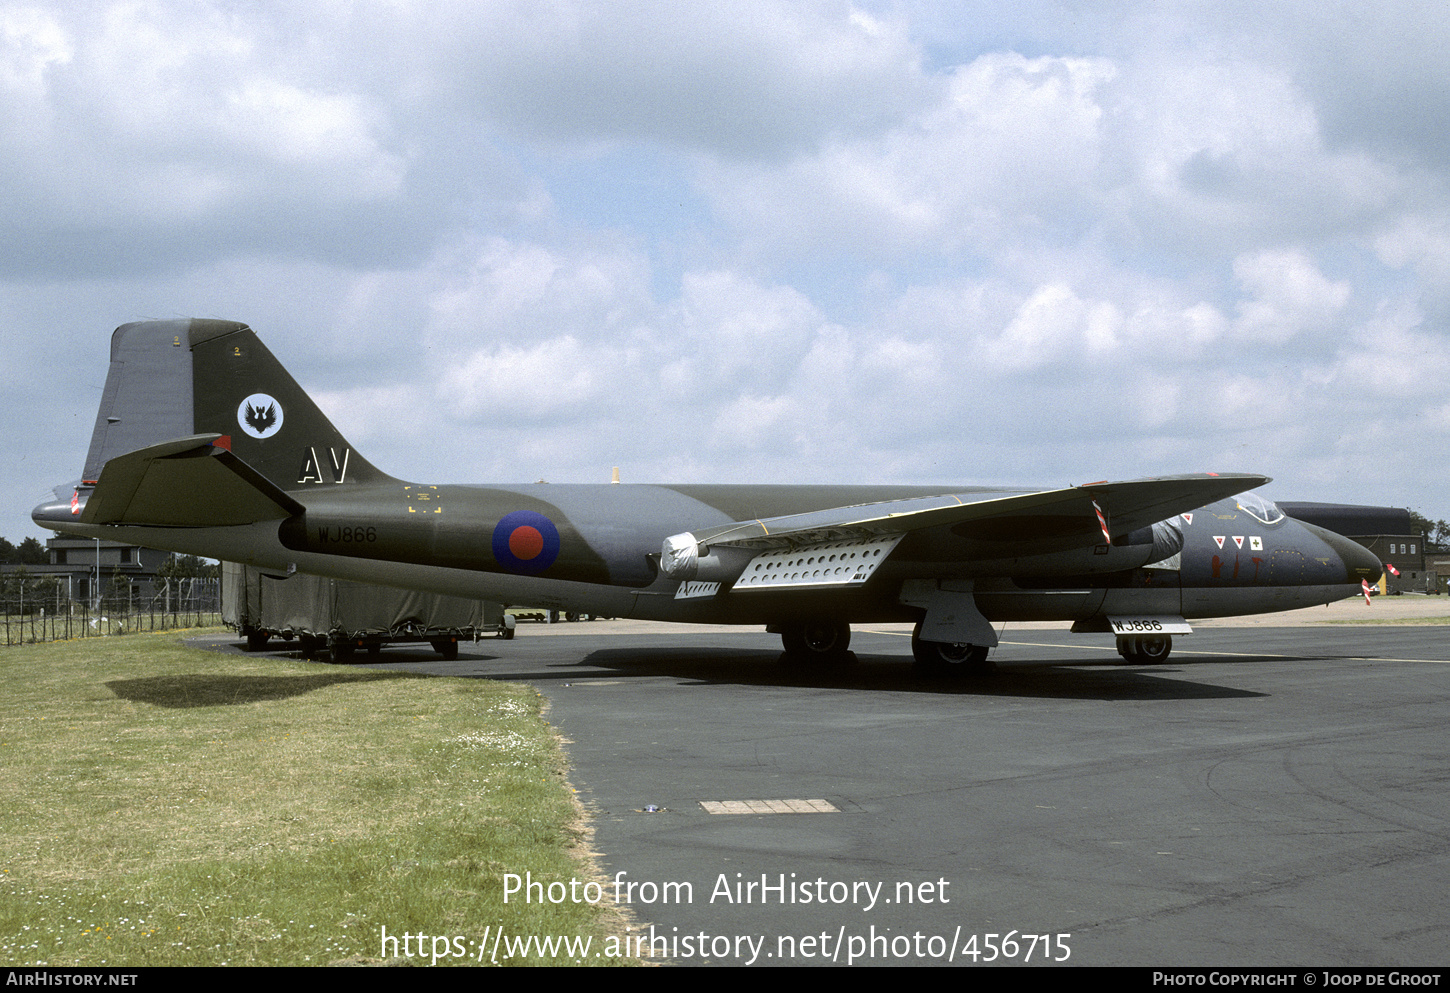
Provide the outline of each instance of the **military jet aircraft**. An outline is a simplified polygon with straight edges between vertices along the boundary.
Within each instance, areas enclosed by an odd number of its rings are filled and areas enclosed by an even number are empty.
[[[1322,604],[1354,595],[1382,572],[1374,554],[1337,534],[1293,520],[1249,490],[1268,481],[1263,475],[1213,473],[1088,484],[1046,491],[916,486],[652,485],[454,485],[406,483],[381,471],[356,452],[249,328],[233,321],[188,319],[125,324],[113,333],[109,373],[82,478],[33,511],[34,521],[59,532],[117,540],[257,566],[555,609],[658,620],[761,625],[780,635],[790,656],[828,660],[847,658],[851,623],[916,622],[912,650],[921,667],[946,674],[981,670],[997,640],[998,621],[1073,620],[1074,630],[1116,634],[1119,652],[1132,663],[1162,662],[1192,618],[1269,612]]]

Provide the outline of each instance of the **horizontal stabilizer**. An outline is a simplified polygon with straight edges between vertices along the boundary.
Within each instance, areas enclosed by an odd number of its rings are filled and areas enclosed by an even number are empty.
[[[90,494],[78,518],[79,523],[187,527],[233,526],[289,517],[302,513],[302,505],[226,449],[212,444],[220,435],[205,433],[147,447],[106,461],[95,490]]]
[[[1010,543],[1018,554],[1101,544],[1105,525],[1115,537],[1264,484],[1269,478],[1253,474],[1199,474],[1083,485],[1059,490],[986,496],[979,492],[903,499],[774,518],[735,522],[688,533],[700,547],[788,548],[843,538],[907,533],[935,527],[950,527],[957,535],[987,543]],[[1096,512],[1101,509],[1107,523],[1101,525]]]

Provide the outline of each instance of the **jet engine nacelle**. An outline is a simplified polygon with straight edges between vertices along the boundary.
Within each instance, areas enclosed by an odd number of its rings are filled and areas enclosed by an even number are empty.
[[[1041,577],[1085,575],[1128,571],[1164,561],[1166,568],[1177,568],[1175,558],[1182,550],[1184,539],[1182,531],[1174,520],[1167,520],[1121,535],[1110,543],[1051,553],[996,559],[973,559],[970,572],[977,575],[1008,575],[1018,577]]]
[[[693,580],[726,584],[733,583],[741,574],[749,562],[759,554],[759,549],[740,548],[729,546],[708,546],[700,544],[692,533],[687,532],[665,538],[661,550],[660,570],[667,576],[681,582]]]

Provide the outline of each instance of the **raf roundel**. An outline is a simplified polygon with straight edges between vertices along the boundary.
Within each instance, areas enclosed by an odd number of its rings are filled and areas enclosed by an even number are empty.
[[[284,417],[282,405],[271,396],[263,393],[256,393],[246,397],[239,405],[237,411],[237,422],[240,429],[249,436],[256,439],[266,439],[276,434],[282,428]]]
[[[504,516],[495,527],[492,537],[492,550],[495,558],[505,570],[518,573],[535,574],[547,569],[557,558],[560,548],[560,536],[554,523],[544,515],[533,511],[519,510]]]

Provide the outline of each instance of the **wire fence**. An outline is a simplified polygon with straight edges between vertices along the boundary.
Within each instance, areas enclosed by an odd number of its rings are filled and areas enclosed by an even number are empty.
[[[160,591],[145,596],[132,589],[109,589],[98,601],[73,599],[58,590],[47,589],[39,583],[33,589],[8,589],[0,599],[0,624],[4,646],[172,629],[220,625],[220,579],[180,579],[165,581]]]

